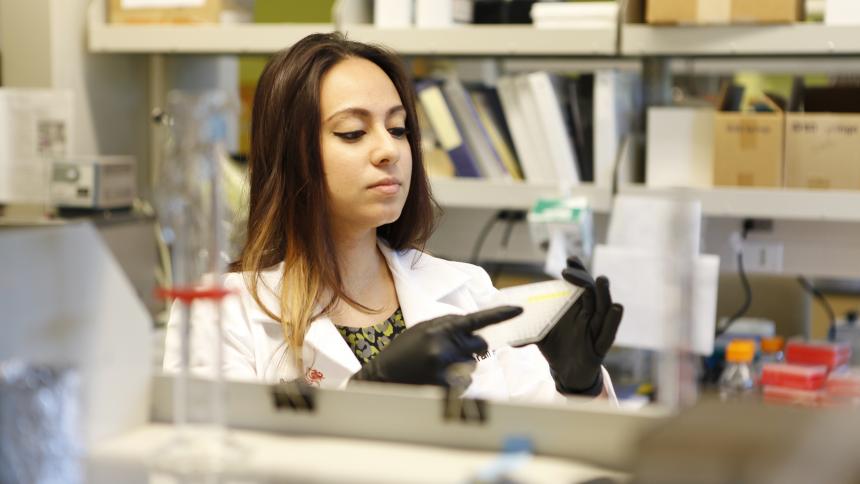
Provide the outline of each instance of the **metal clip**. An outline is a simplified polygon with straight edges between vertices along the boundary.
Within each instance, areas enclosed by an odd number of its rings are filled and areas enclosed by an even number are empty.
[[[294,410],[300,412],[306,412],[311,413],[315,411],[316,401],[316,393],[314,388],[301,382],[293,381],[272,386],[272,394],[274,406],[277,410],[288,409]]]
[[[487,419],[487,404],[485,400],[479,399],[461,398],[458,389],[449,388],[443,401],[443,419],[446,421],[458,421],[466,423],[483,424]]]

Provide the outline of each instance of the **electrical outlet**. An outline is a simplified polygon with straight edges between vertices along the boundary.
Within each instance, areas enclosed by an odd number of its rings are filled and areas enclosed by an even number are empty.
[[[743,244],[743,259],[744,267],[747,272],[770,273],[783,273],[783,244],[779,242],[745,241]]]

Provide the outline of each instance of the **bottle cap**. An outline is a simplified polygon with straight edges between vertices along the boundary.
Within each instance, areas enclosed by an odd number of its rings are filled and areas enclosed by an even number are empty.
[[[726,349],[726,361],[736,363],[747,363],[752,362],[755,355],[755,343],[753,340],[741,339],[735,339],[730,342]]]
[[[784,338],[780,336],[773,336],[775,337],[763,338],[761,341],[761,348],[763,352],[770,353],[774,353],[782,350],[784,346]]]

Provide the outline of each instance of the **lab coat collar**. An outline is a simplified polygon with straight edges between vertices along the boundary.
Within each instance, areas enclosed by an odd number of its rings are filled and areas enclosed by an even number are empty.
[[[407,326],[448,314],[458,314],[464,312],[456,306],[442,302],[444,297],[458,290],[469,280],[470,275],[454,267],[450,262],[439,259],[417,250],[409,249],[399,252],[392,249],[383,241],[379,239],[379,247],[388,264],[393,277],[402,313]]]

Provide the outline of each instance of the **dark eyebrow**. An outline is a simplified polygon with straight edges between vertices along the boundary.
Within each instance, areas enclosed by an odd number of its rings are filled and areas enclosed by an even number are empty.
[[[354,115],[360,117],[370,117],[371,113],[367,109],[361,108],[354,107],[341,110],[333,114],[324,121],[327,122],[338,116],[346,114]],[[397,112],[401,111],[405,111],[405,107],[401,105],[390,107],[386,113],[386,118]]]

